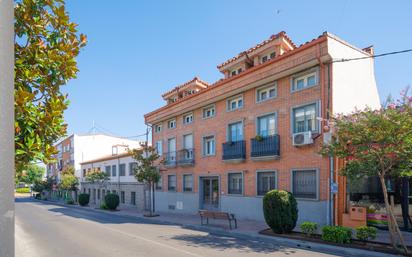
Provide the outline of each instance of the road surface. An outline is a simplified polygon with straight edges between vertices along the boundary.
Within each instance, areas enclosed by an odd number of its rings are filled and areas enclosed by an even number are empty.
[[[248,240],[231,237],[216,235],[205,232],[182,228],[181,226],[152,224],[146,221],[104,213],[59,206],[51,203],[33,201],[27,198],[16,198],[16,257],[126,257],[130,256],[193,257],[205,256],[209,257],[252,256],[332,256],[321,253],[286,247],[254,240]]]

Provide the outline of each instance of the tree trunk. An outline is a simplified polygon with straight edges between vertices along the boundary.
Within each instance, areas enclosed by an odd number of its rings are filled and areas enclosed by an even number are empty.
[[[393,247],[403,252],[406,256],[408,253],[408,251],[402,235],[396,220],[389,202],[387,189],[386,187],[384,175],[379,175],[380,180],[384,196],[385,206],[388,218],[388,227],[389,229],[391,242]],[[402,249],[402,250],[398,249],[398,245],[401,245]]]

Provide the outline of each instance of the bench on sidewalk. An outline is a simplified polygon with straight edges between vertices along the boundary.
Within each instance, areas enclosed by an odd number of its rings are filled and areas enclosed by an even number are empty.
[[[232,221],[234,221],[235,228],[237,228],[237,221],[234,214],[231,214],[226,212],[222,212],[205,210],[199,210],[199,214],[201,218],[201,225],[204,225],[204,219],[206,219],[206,224],[209,224],[209,218],[217,219],[228,220],[230,229],[232,229]]]

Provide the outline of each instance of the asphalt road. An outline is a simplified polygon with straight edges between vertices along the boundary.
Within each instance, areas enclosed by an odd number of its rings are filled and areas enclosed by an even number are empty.
[[[205,256],[209,257],[252,256],[332,256],[324,254],[300,249],[296,249],[258,241],[253,239],[249,240],[211,234],[206,232],[186,229],[179,226],[152,224],[150,222],[98,212],[96,212],[33,201],[19,197],[16,201],[16,257],[100,257],[157,256],[168,257]]]

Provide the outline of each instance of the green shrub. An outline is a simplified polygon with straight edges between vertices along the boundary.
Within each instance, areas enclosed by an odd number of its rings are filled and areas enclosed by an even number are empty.
[[[16,193],[30,193],[30,188],[26,187],[24,188],[18,188],[16,189]]]
[[[102,202],[100,205],[100,209],[107,210],[108,208],[108,207],[105,202]]]
[[[360,240],[365,241],[369,239],[375,239],[377,234],[377,228],[373,227],[363,226],[361,226],[356,228],[356,238]]]
[[[306,235],[310,237],[311,236],[316,232],[318,227],[317,223],[313,222],[303,222],[300,226],[301,231],[306,234]]]
[[[322,240],[329,242],[344,244],[346,243],[350,243],[352,235],[352,229],[347,227],[335,226],[324,226],[322,229]]]
[[[74,200],[72,199],[67,199],[66,202],[67,204],[72,205],[74,204]]]
[[[290,232],[295,228],[298,217],[297,203],[293,195],[289,192],[282,190],[273,190],[266,193],[263,199],[263,207],[264,217],[266,222],[271,229],[276,233],[286,233]]]
[[[109,210],[114,210],[118,207],[119,203],[119,196],[116,194],[110,193],[105,196],[105,203]]]
[[[90,197],[89,194],[84,193],[80,193],[82,194],[79,194],[79,198],[78,200],[80,205],[83,206],[84,206],[88,205]]]

